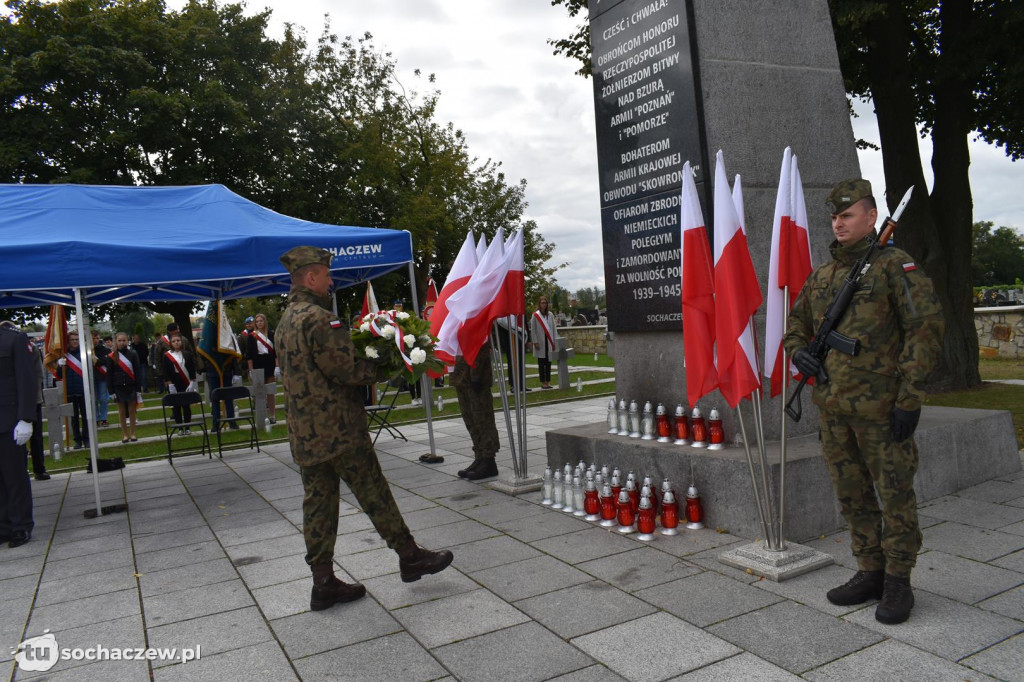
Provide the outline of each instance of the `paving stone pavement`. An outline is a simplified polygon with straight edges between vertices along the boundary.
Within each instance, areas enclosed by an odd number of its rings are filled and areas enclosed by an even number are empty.
[[[309,611],[310,582],[301,533],[302,485],[286,444],[227,452],[222,460],[195,456],[135,464],[99,476],[103,504],[127,503],[129,511],[86,520],[82,511],[93,507],[93,477],[84,473],[54,475],[49,482],[34,482],[36,525],[32,542],[0,553],[0,663],[10,680],[328,680],[794,680],[1024,680],[1024,472],[1004,477],[922,505],[925,544],[913,579],[918,603],[909,622],[890,627],[873,620],[874,604],[840,608],[827,603],[823,592],[853,575],[847,536],[842,532],[807,543],[836,557],[836,565],[778,584],[720,564],[716,555],[746,539],[708,529],[643,543],[541,505],[539,492],[511,498],[455,476],[473,457],[461,419],[435,421],[438,466],[418,462],[428,444],[426,425],[402,426],[408,443],[381,436],[376,448],[398,502],[421,545],[452,548],[456,561],[447,571],[407,585],[399,580],[398,563],[346,490],[341,507],[336,559],[338,576],[366,584],[367,598],[319,612]],[[13,651],[21,641],[49,633],[60,651],[76,648],[176,648],[176,657],[162,660],[59,660],[47,671],[16,663]],[[540,473],[546,463],[545,430],[604,420],[606,397],[529,408],[528,470]],[[199,647],[199,660],[181,662],[181,650]],[[510,473],[511,461],[505,446],[498,460],[504,474]]]

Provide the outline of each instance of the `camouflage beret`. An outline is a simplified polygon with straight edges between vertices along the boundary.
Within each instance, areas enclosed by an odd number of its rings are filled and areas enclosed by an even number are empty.
[[[838,214],[865,197],[872,197],[872,189],[869,181],[862,179],[849,179],[840,182],[834,187],[826,201],[826,205],[831,214]]]
[[[330,267],[330,262],[332,257],[330,252],[322,248],[310,246],[298,246],[288,251],[281,256],[280,260],[290,274],[303,267],[314,264],[320,264]]]

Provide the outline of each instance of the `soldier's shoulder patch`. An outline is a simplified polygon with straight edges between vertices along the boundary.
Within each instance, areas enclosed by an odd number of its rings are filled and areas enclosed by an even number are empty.
[[[905,272],[909,272],[913,271],[917,269],[917,265],[913,262],[906,262],[902,264],[902,267]]]
[[[342,323],[338,320],[331,320],[329,323],[332,329],[339,329],[342,327]]]

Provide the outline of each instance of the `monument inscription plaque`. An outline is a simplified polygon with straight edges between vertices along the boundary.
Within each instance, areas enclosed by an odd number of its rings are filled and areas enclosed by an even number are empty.
[[[691,9],[684,0],[591,0],[590,21],[605,270],[609,326],[612,331],[681,330],[679,224],[679,203],[683,163],[689,160],[701,198],[707,207],[706,146],[694,64]]]

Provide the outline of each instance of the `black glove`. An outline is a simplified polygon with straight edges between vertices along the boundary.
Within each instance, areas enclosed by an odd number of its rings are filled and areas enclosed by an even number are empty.
[[[911,437],[916,429],[920,417],[921,409],[909,411],[894,407],[890,415],[890,422],[894,441],[901,442]]]
[[[808,378],[817,376],[822,371],[822,363],[810,353],[808,349],[805,347],[797,350],[793,356],[793,362],[801,373]]]

